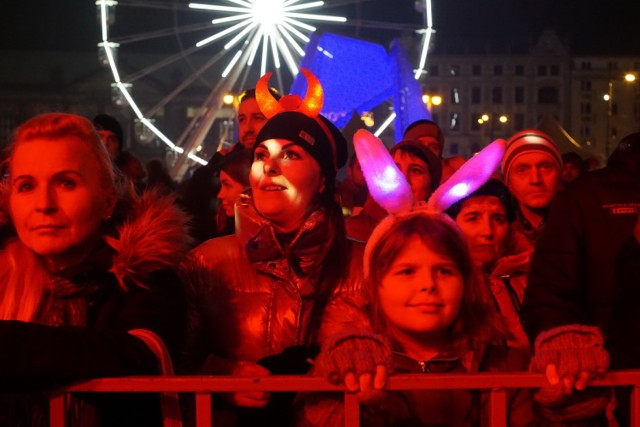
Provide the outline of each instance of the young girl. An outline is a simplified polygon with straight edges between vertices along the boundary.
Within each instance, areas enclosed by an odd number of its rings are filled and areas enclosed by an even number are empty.
[[[527,370],[527,355],[504,345],[507,333],[475,274],[467,245],[455,223],[443,215],[420,210],[388,217],[377,226],[366,247],[364,263],[366,285],[370,298],[370,318],[373,331],[354,331],[336,336],[323,344],[323,350],[316,362],[316,369],[334,382],[343,383],[352,391],[369,391],[383,388],[386,373],[432,373],[511,371]],[[373,404],[363,403],[360,424],[369,426],[420,425],[476,426],[488,421],[485,409],[486,393],[464,390],[410,390],[386,393]],[[304,408],[299,418],[299,425],[340,425],[344,422],[341,396],[329,397],[311,394],[304,400]],[[527,425],[532,419],[529,399],[522,393],[512,392],[509,397],[509,426]]]

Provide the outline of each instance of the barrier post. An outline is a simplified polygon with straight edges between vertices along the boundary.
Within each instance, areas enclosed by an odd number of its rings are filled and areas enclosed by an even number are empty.
[[[354,393],[344,392],[344,413],[345,427],[360,427],[360,406],[356,396]]]

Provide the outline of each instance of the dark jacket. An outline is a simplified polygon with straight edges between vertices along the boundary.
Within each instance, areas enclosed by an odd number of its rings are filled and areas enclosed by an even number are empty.
[[[559,326],[578,323],[596,325],[606,329],[611,319],[614,302],[619,290],[615,283],[615,264],[624,243],[630,237],[640,209],[640,180],[635,172],[619,165],[615,165],[588,173],[583,179],[557,196],[552,206],[549,217],[534,251],[521,313],[525,329],[532,341],[541,332]]]
[[[283,248],[276,236],[273,226],[255,210],[250,196],[244,194],[236,206],[236,234],[210,240],[194,249],[182,269],[188,291],[189,311],[189,325],[184,360],[185,371],[212,374],[228,374],[239,361],[255,362],[267,356],[282,353],[287,347],[312,344],[313,336],[322,334],[321,325],[325,310],[318,310],[318,281],[330,243],[325,216],[320,210],[312,213],[287,246]],[[354,256],[348,283],[335,284],[337,289],[326,304],[327,309],[334,307],[336,298],[360,290],[361,258]]]
[[[386,392],[378,399],[371,403],[361,405],[361,425],[371,427],[406,426],[452,426],[452,427],[489,425],[488,392],[464,390],[408,390]],[[303,399],[302,412],[298,415],[296,426],[307,427],[315,426],[336,427],[344,425],[343,394],[309,393]],[[402,374],[421,373],[462,373],[476,371],[466,366],[458,357],[442,355],[423,363],[403,354],[395,353],[393,357],[394,373]],[[518,350],[506,347],[490,346],[485,351],[478,368],[478,372],[502,372],[527,370],[528,356]],[[529,391],[510,391],[508,397],[508,425],[513,427],[533,425],[533,418]]]
[[[129,221],[120,227],[117,235],[109,237],[80,265],[54,274],[50,273],[42,307],[61,301],[63,307],[73,307],[73,299],[83,299],[86,312],[84,326],[69,326],[65,317],[73,318],[68,309],[54,319],[38,315],[34,322],[0,321],[0,339],[3,349],[0,353],[0,391],[5,393],[0,400],[0,425],[46,425],[46,396],[40,393],[78,381],[94,378],[133,375],[151,375],[159,373],[158,360],[142,340],[130,334],[130,330],[145,329],[156,333],[174,354],[180,346],[186,321],[186,308],[184,292],[175,270],[179,261],[186,253],[188,242],[186,227],[187,217],[174,207],[173,199],[146,195],[134,205]],[[82,426],[100,422],[102,426],[161,425],[161,415],[156,396],[135,396],[86,394],[75,407],[80,410],[71,417]],[[12,246],[22,244],[16,239],[11,239],[2,251],[12,250]],[[33,392],[29,395],[15,395],[8,392]]]

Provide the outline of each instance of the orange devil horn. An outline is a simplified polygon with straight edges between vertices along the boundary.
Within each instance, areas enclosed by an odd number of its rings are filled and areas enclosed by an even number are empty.
[[[324,95],[322,87],[318,79],[312,72],[304,68],[299,69],[305,76],[307,80],[307,92],[298,111],[308,116],[313,117],[317,116],[321,111],[323,104]]]
[[[260,109],[267,119],[268,119],[283,111],[277,100],[273,96],[269,90],[268,83],[272,73],[268,72],[259,79],[255,89],[256,100]]]

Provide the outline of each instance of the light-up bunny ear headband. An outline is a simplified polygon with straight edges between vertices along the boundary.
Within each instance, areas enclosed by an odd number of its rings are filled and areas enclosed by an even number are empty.
[[[506,142],[498,138],[469,160],[448,179],[436,189],[426,204],[415,205],[410,187],[405,177],[399,170],[384,144],[376,137],[366,130],[358,130],[354,136],[354,148],[370,193],[373,199],[385,209],[390,215],[379,223],[374,230],[367,243],[364,256],[364,267],[365,277],[369,272],[369,265],[372,248],[376,246],[377,242],[395,222],[396,219],[407,215],[424,213],[441,214],[453,204],[471,194],[487,182],[500,163],[506,148]]]
[[[414,205],[411,189],[405,177],[399,170],[384,144],[376,137],[366,130],[361,129],[354,134],[354,148],[368,186],[369,192],[375,201],[383,207],[388,213],[395,215],[412,210]],[[506,148],[506,142],[498,138],[470,159],[447,180],[436,189],[429,199],[426,205],[429,210],[436,212],[442,212],[458,201],[468,196],[482,186],[491,176],[495,171],[503,156]]]

